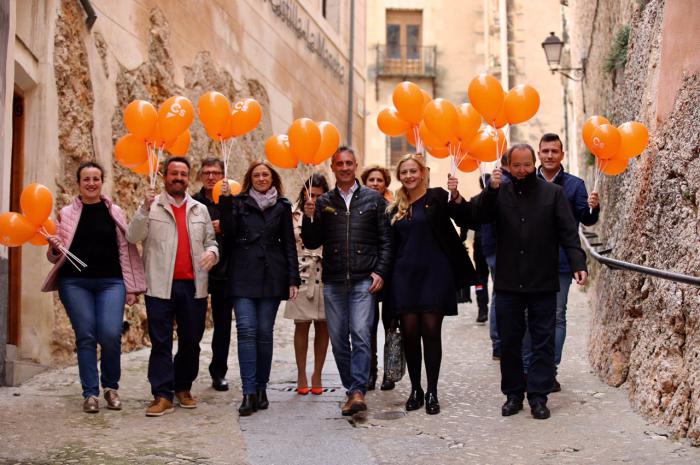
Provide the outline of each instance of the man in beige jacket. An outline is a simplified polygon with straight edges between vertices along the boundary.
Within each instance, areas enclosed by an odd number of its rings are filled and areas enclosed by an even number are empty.
[[[177,397],[181,408],[195,408],[197,403],[190,393],[192,382],[196,379],[199,365],[200,343],[204,331],[208,289],[208,272],[218,260],[218,249],[213,228],[207,208],[187,194],[190,166],[188,160],[182,157],[171,157],[164,163],[165,191],[156,197],[154,189],[149,189],[143,202],[129,226],[126,239],[131,243],[142,242],[147,285],[147,292],[145,297],[149,331],[152,347],[149,359],[148,377],[154,399],[145,412],[147,416],[160,416],[173,411],[173,396]],[[173,320],[177,322],[178,350],[173,362],[172,352],[173,338]]]

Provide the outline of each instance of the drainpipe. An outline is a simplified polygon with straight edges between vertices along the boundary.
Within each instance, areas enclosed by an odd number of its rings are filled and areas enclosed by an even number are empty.
[[[489,19],[489,0],[483,0],[483,23],[484,57],[484,72],[489,72],[490,48],[490,42]]]
[[[354,31],[355,9],[355,0],[350,0],[350,22],[349,45],[349,66],[348,89],[347,127],[347,145],[352,146],[353,116],[353,96],[354,74]]]
[[[510,89],[509,80],[509,67],[508,44],[508,23],[507,0],[499,0],[499,20],[500,44],[501,84],[505,93]],[[508,134],[507,139],[508,143],[510,143],[510,134]]]

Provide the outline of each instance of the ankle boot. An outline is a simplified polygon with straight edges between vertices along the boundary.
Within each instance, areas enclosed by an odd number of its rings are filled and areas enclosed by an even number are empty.
[[[239,408],[238,409],[240,416],[248,416],[257,411],[257,394],[244,394],[243,399]]]
[[[392,390],[395,388],[395,383],[384,378],[381,385],[380,389],[383,391]]]
[[[419,388],[417,389],[413,389],[405,405],[406,411],[411,411],[419,409],[420,407],[424,405],[424,394],[423,389]]]
[[[257,408],[260,410],[264,410],[268,408],[269,406],[269,402],[266,394],[266,390],[262,389],[257,391]]]

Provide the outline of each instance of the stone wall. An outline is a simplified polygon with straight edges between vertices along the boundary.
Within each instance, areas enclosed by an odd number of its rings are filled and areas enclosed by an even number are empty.
[[[580,25],[572,39],[572,47],[588,47],[589,59],[582,103],[586,107],[579,120],[594,114],[605,114],[615,125],[630,120],[643,121],[650,129],[651,140],[648,148],[621,176],[603,179],[600,190],[603,208],[598,230],[605,244],[612,247],[615,258],[651,267],[693,275],[700,269],[699,231],[700,179],[700,132],[697,125],[700,120],[700,74],[696,71],[683,72],[675,85],[666,78],[685,64],[661,60],[672,40],[679,41],[688,53],[696,54],[692,41],[695,36],[669,26],[666,16],[678,8],[686,8],[686,22],[696,20],[691,30],[697,30],[697,5],[687,2],[601,0],[572,3],[572,20]],[[654,421],[667,426],[678,436],[687,436],[695,445],[700,443],[700,288],[624,271],[616,271],[594,265],[595,301],[589,336],[589,356],[592,366],[607,383],[627,389],[634,408]],[[631,26],[626,66],[608,73],[602,67],[616,33],[625,25]],[[661,116],[658,106],[659,94],[675,91],[672,110]],[[584,161],[582,168],[592,175],[591,167]]]

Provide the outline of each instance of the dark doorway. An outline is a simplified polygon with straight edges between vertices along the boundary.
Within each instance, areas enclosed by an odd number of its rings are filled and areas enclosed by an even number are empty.
[[[24,97],[16,91],[13,96],[12,131],[12,151],[10,192],[10,211],[20,212],[20,198],[23,180]],[[11,247],[9,251],[8,318],[8,344],[18,345],[20,341],[21,295],[21,247]]]

